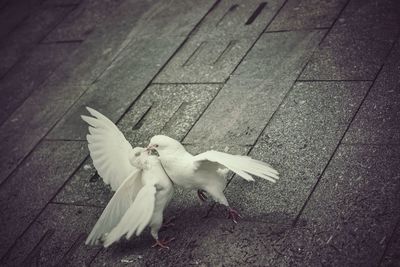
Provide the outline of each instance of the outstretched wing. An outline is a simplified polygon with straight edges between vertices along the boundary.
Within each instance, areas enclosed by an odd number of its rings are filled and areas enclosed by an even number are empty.
[[[129,161],[129,154],[132,149],[132,147],[114,123],[99,112],[91,108],[87,107],[87,109],[93,117],[85,116],[81,116],[83,120],[89,124],[89,130],[90,134],[87,135],[88,145],[91,157],[95,168],[106,184],[110,184],[112,189],[116,190],[128,176],[136,168],[131,165]]]
[[[215,162],[219,164],[224,166],[243,178],[248,181],[255,181],[251,175],[254,175],[263,178],[272,182],[276,182],[277,179],[279,179],[278,175],[279,173],[269,165],[261,161],[255,160],[247,156],[233,155],[221,152],[211,150],[198,155],[194,156],[195,166],[197,162],[199,166],[206,161]]]
[[[116,227],[107,235],[104,243],[104,247],[108,247],[113,243],[119,240],[122,236],[126,234],[127,238],[130,238],[135,231],[138,236],[149,223],[152,217],[154,209],[155,203],[155,199],[156,189],[154,184],[146,184],[140,191],[137,196],[133,203],[129,208]]]
[[[105,234],[110,232],[118,223],[129,208],[143,186],[141,181],[141,177],[142,171],[134,171],[121,185],[117,190],[104,210],[88,237],[85,243],[88,244],[97,244],[99,239]]]

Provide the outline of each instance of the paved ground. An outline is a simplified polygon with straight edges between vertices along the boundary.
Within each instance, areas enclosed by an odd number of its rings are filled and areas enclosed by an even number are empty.
[[[400,2],[396,0],[341,0],[323,1],[311,0],[227,1],[201,0],[0,0],[0,86],[1,98],[0,121],[0,248],[1,266],[93,265],[222,266],[400,266]],[[258,180],[251,184],[234,176],[225,191],[230,203],[242,213],[243,219],[236,225],[225,218],[225,210],[210,203],[201,205],[193,192],[179,190],[166,214],[177,216],[176,225],[160,235],[177,237],[167,252],[151,249],[152,240],[148,232],[138,239],[122,242],[107,249],[85,246],[83,242],[112,194],[97,175],[89,159],[85,139],[86,127],[79,117],[86,105],[96,108],[116,122],[130,141],[135,145],[146,144],[151,136],[162,133],[181,140],[191,152],[197,152],[212,148],[233,153],[249,154],[254,157],[269,162],[279,170],[282,178],[276,185]]]

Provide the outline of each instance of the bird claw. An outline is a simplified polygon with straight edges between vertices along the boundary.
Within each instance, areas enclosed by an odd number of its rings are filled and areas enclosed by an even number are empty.
[[[206,195],[204,190],[200,190],[200,188],[197,192],[198,196],[199,197],[201,201],[205,202],[208,198],[207,195]]]
[[[169,249],[169,245],[168,247],[167,244],[176,239],[173,237],[167,240],[165,238],[161,240],[157,239],[155,243],[150,247],[154,248],[159,247],[159,250],[165,249]]]
[[[235,210],[232,208],[228,208],[228,219],[232,219],[232,221],[236,224],[237,224],[237,220],[240,218],[242,218],[240,214]]]

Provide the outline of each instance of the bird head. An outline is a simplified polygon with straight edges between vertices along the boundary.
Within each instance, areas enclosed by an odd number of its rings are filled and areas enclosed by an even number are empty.
[[[153,137],[152,137],[149,144],[146,149],[146,150],[151,151],[157,151],[160,156],[164,154],[171,154],[177,151],[185,151],[185,150],[182,144],[176,140],[164,135],[157,135]]]

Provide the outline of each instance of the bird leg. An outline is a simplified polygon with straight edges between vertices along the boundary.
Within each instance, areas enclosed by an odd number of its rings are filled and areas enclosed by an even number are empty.
[[[198,197],[199,197],[201,201],[205,202],[207,199],[208,198],[207,195],[206,195],[204,190],[198,189],[200,190],[197,190]]]
[[[163,228],[167,228],[176,225],[172,222],[175,221],[176,217],[175,216],[171,216],[171,217],[165,220],[163,221],[165,222],[163,222],[161,227]]]
[[[169,243],[174,240],[176,239],[173,237],[169,239],[168,240],[164,238],[164,239],[161,240],[157,239],[156,238],[156,242],[150,247],[154,248],[159,247],[159,250],[165,249],[169,249],[170,248],[166,245]]]
[[[230,207],[228,207],[228,219],[232,219],[232,221],[236,224],[237,224],[237,220],[240,218],[242,218],[238,212],[234,209]]]

